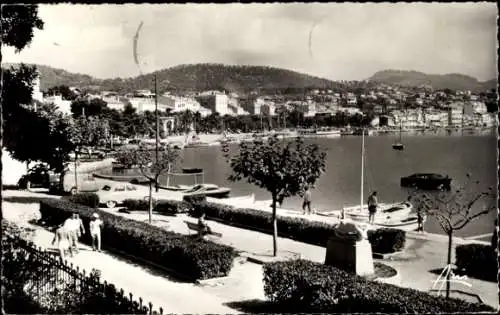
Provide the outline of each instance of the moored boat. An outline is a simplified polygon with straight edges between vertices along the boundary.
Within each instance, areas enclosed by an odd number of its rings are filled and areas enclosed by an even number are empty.
[[[386,204],[379,204],[379,206],[375,218],[376,219],[377,217],[386,219],[399,220],[406,218],[409,216],[412,210],[412,204],[408,202],[400,202],[402,203]],[[345,216],[357,221],[368,221],[369,213],[367,204],[362,206],[364,207],[356,206],[342,208]]]

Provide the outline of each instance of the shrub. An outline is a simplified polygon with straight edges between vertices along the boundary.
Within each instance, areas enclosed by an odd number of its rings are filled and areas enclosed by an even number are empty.
[[[467,275],[486,280],[493,281],[497,281],[497,273],[498,271],[496,255],[492,246],[480,244],[468,244],[464,245],[460,245],[456,246],[456,262],[455,264],[459,270],[464,270]]]
[[[495,309],[483,304],[473,304],[457,299],[445,299],[412,289],[398,287],[393,285],[371,281],[359,276],[345,272],[334,267],[304,260],[268,263],[264,265],[264,289],[266,297],[272,302],[283,307],[289,311],[310,313],[315,312],[333,313],[337,312],[352,313],[356,312],[363,313],[387,312],[394,313],[417,313],[468,312],[491,311]]]
[[[98,207],[100,202],[99,197],[97,194],[93,193],[77,193],[77,194],[70,196],[68,200],[71,202],[83,205],[85,205],[92,208],[96,208]]]
[[[125,199],[122,204],[123,206],[124,207],[129,210],[148,210],[149,208],[149,202],[148,200],[140,199]]]
[[[175,215],[181,213],[186,213],[190,210],[190,205],[183,201],[167,200],[169,201],[163,200],[159,201],[154,201],[153,206],[153,211],[166,215]],[[142,210],[144,211],[149,210],[149,200],[133,199],[127,199],[123,201],[123,205],[126,209],[131,210]]]
[[[181,201],[178,201],[170,200],[168,201],[162,201],[155,207],[154,211],[155,211],[161,214],[168,215],[176,215],[182,213],[186,213],[189,211],[189,207],[185,202]]]
[[[406,235],[405,231],[397,229],[387,228],[380,228],[382,229],[372,230],[368,231],[368,238],[372,246],[373,252],[380,253],[393,253],[404,249],[406,241]]]
[[[273,233],[272,224],[272,214],[267,212],[251,209],[238,209],[231,206],[221,205],[214,203],[204,202],[197,205],[191,212],[192,216],[197,216],[201,212],[205,212],[207,217],[221,220],[229,223],[236,224],[244,228],[255,230],[269,234]],[[333,226],[327,223],[315,221],[311,221],[301,218],[284,217],[278,216],[278,235],[302,242],[325,247],[329,238],[333,232]],[[405,247],[406,235],[405,231],[387,228],[383,228],[375,231],[369,231],[368,236],[373,252],[384,254],[401,250]]]
[[[104,223],[101,233],[103,248],[112,248],[145,260],[173,270],[191,279],[205,279],[227,275],[232,267],[233,260],[236,254],[232,247],[218,244],[198,238],[170,232],[143,222],[136,221],[117,216],[107,212],[72,203],[64,200],[48,200],[40,202],[40,212],[43,220],[49,224],[54,225],[61,224],[73,212],[78,212],[83,221],[87,234],[92,213],[98,213]],[[90,236],[86,235],[85,239],[89,244]]]

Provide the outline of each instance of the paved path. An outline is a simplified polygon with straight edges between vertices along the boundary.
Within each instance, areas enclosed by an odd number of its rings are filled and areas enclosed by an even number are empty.
[[[134,279],[140,278],[144,274],[149,274],[146,269],[136,266],[132,266],[120,259],[106,255],[107,258],[102,257],[96,265],[102,266],[102,278],[107,279],[119,286],[136,294],[148,298],[156,305],[165,304],[165,312],[200,313],[234,313],[235,311],[224,306],[223,302],[264,298],[261,267],[251,263],[236,264],[229,277],[208,281],[202,288],[189,284],[179,284],[166,279],[162,276],[146,275],[148,281],[127,280],[122,275],[135,274]],[[438,236],[425,233],[418,233],[414,235],[410,233],[404,255],[383,262],[396,268],[401,274],[401,286],[427,291],[432,287],[433,281],[437,279],[438,275],[430,271],[446,266],[447,237]],[[271,235],[238,228],[212,221],[208,221],[212,229],[223,234],[222,238],[211,238],[217,242],[232,246],[240,251],[257,255],[266,256],[270,254],[272,249],[272,239]],[[323,263],[326,252],[325,248],[294,241],[286,238],[278,237],[278,246],[280,251],[300,253],[303,258],[318,262]],[[497,283],[468,278],[471,288],[458,284],[453,284],[451,288],[479,294],[484,302],[494,307],[498,307],[498,290]],[[196,219],[185,216],[171,217],[153,214],[153,224],[178,233],[189,234],[185,221],[196,222]],[[147,221],[148,217],[146,212],[134,212],[130,214],[120,213],[115,209],[101,209],[114,214],[141,221]],[[190,298],[199,295],[204,300],[214,299],[207,303],[203,310],[197,311],[195,303],[189,304]],[[187,291],[185,299],[169,292],[174,289],[182,289]],[[91,259],[84,259],[85,255],[82,251],[80,264],[93,265]],[[122,269],[115,268],[115,262],[123,264]],[[154,285],[144,285],[150,280]],[[165,291],[169,294],[163,294],[164,285]],[[170,311],[169,306],[175,310]],[[101,253],[98,257],[105,256]]]
[[[407,238],[406,250],[404,254],[389,260],[376,260],[396,268],[401,274],[401,287],[409,287],[423,291],[429,291],[439,275],[430,271],[446,266],[447,239],[427,233],[421,233],[414,238]],[[222,238],[210,237],[211,240],[234,247],[240,251],[251,254],[262,256],[269,256],[272,250],[272,235],[241,229],[224,224],[208,220],[209,226],[215,231],[223,234]],[[305,259],[323,263],[326,255],[326,248],[295,241],[290,239],[279,237],[278,242],[279,251],[299,253]],[[498,283],[469,278],[470,287],[454,283],[451,288],[480,295],[484,302],[494,307],[498,307]],[[153,224],[178,233],[189,234],[185,221],[196,222],[196,219],[183,215],[171,217],[153,214]],[[109,212],[129,218],[146,222],[148,218],[147,212],[134,212],[130,214],[120,213],[112,209],[101,209]],[[455,251],[453,247],[453,256]]]
[[[68,262],[88,272],[95,268],[100,270],[102,279],[114,284],[117,288],[121,288],[126,292],[132,292],[136,298],[142,297],[145,303],[151,302],[156,310],[163,306],[164,313],[187,314],[198,314],[207,313],[220,314],[237,313],[237,311],[224,305],[224,303],[234,301],[232,298],[223,299],[195,284],[179,282],[160,273],[105,252],[100,253],[92,251],[88,246],[80,244],[81,252],[73,258],[67,258]],[[21,224],[37,217],[38,204],[23,204],[3,203],[4,218]],[[53,237],[53,233],[35,225],[29,226],[35,229],[34,242],[43,248],[50,249],[55,248],[50,243]]]

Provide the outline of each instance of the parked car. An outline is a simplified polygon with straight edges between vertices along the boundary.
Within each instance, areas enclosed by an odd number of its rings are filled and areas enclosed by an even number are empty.
[[[45,164],[40,163],[35,165],[35,166],[28,170],[28,173],[24,175],[19,179],[18,184],[19,189],[28,189],[36,187],[49,188],[51,179],[51,175],[54,175]]]
[[[118,205],[123,203],[124,199],[143,199],[148,195],[149,191],[147,187],[144,187],[122,182],[118,182],[116,183],[112,183],[106,184],[99,189],[96,193],[99,197],[100,203],[105,205],[109,208],[113,208]]]
[[[406,177],[401,177],[401,186],[406,187],[414,187],[419,189],[432,190],[440,190],[442,189],[447,190],[451,190],[451,183],[452,179],[447,175],[446,176],[438,174],[432,173],[417,173]]]

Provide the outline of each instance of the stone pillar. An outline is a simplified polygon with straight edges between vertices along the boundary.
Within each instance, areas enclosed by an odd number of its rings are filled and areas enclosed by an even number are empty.
[[[326,265],[330,265],[351,273],[355,273],[361,276],[370,275],[374,273],[374,269],[371,245],[368,240],[366,228],[363,228],[351,220],[347,219],[341,221],[333,228],[333,234],[328,241],[325,262]]]
[[[333,237],[328,240],[325,262],[326,265],[330,265],[338,268],[362,276],[374,274],[374,269],[371,246],[370,242],[368,240],[364,239],[358,241],[342,239],[337,237]]]

